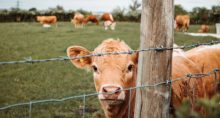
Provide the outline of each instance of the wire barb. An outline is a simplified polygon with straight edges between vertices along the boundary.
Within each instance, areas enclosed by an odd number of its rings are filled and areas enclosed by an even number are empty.
[[[216,68],[215,67],[214,72],[219,72],[219,70],[220,69]]]

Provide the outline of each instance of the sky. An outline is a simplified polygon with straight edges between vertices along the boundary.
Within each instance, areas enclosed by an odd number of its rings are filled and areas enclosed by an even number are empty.
[[[114,8],[119,7],[124,8],[128,8],[128,7],[132,0],[0,0],[0,9],[7,9],[18,6],[17,5],[17,1],[19,1],[19,5],[21,9],[29,9],[34,7],[38,9],[39,10],[45,10],[49,8],[55,7],[55,6],[59,5],[63,6],[65,10],[72,10],[83,9],[89,11],[97,12],[104,11],[109,12],[113,10]],[[211,8],[211,6],[216,5],[220,5],[220,0],[174,0],[174,3],[177,4],[181,4],[185,10],[186,9],[187,11],[191,11],[193,7],[202,7]],[[140,2],[141,4],[141,0],[137,0]]]

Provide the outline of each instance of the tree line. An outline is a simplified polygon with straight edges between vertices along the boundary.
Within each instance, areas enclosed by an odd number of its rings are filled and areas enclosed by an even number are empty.
[[[50,8],[46,10],[38,10],[35,8],[31,8],[27,10],[17,8],[5,9],[0,9],[0,22],[32,22],[36,21],[36,16],[43,15],[53,15],[57,16],[58,21],[70,21],[73,17],[76,12],[79,12],[85,15],[90,15],[93,13],[82,9],[74,11],[73,10],[65,11],[63,7],[58,5],[54,8]],[[219,23],[220,21],[220,6],[214,6],[210,9],[208,9],[204,7],[194,7],[192,11],[188,12],[180,5],[175,5],[175,15],[186,14],[190,15],[190,23],[193,24],[212,24]],[[128,9],[117,7],[111,12],[116,21],[123,21],[136,22],[140,22],[141,16],[141,4],[136,1],[138,0],[132,0],[132,3],[130,4]]]
[[[73,17],[75,13],[75,12],[79,12],[85,14],[90,14],[92,13],[81,9],[76,11],[68,10],[70,11],[65,11],[63,7],[58,5],[54,8],[50,8],[46,10],[38,10],[35,8],[31,8],[28,10],[16,8],[6,9],[1,9],[0,12],[0,22],[32,22],[36,21],[36,16],[46,16],[53,15],[57,16],[58,21],[70,21]]]
[[[190,23],[193,24],[209,24],[220,23],[220,6],[212,6],[211,10],[204,7],[196,7],[191,10],[193,11],[188,12],[180,5],[175,5],[175,16],[179,15],[180,14],[188,14],[190,17]]]

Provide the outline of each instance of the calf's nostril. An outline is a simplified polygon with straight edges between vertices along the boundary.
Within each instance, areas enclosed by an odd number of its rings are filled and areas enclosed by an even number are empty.
[[[121,88],[117,88],[114,93],[117,94],[121,93]]]
[[[104,94],[106,92],[108,92],[107,89],[106,90],[103,86],[103,90]]]
[[[103,87],[102,90],[103,93],[107,93],[116,94],[120,94],[122,89],[119,87],[115,87],[109,86],[111,87],[107,86],[109,87]]]

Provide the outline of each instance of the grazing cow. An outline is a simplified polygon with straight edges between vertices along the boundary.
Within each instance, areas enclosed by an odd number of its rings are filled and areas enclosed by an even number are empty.
[[[113,18],[112,14],[108,13],[104,13],[101,17],[101,20],[104,21],[109,21],[114,22],[114,18]]]
[[[200,30],[199,28],[198,32],[201,33],[209,32],[209,26],[207,25],[203,25],[205,24],[201,25]]]
[[[109,26],[111,30],[115,30],[116,24],[116,22],[106,21],[104,21],[104,29],[107,30],[108,30]]]
[[[123,89],[137,86],[136,85],[137,73],[138,58],[138,54],[136,52],[135,54],[111,55],[107,55],[99,57],[96,56],[83,58],[70,61],[78,68],[85,68],[93,70],[94,81],[96,90],[97,92],[102,93],[110,92],[113,94],[99,94],[98,97],[105,114],[109,118],[128,118],[129,107],[130,108],[130,117],[132,118],[134,117],[135,95],[135,90],[131,91],[131,93],[128,91],[120,91]],[[185,80],[177,81],[172,84],[172,90],[171,105],[175,108],[179,106],[185,98],[191,100],[192,108],[195,108],[195,98],[204,97],[204,88],[202,79],[191,79],[189,80]],[[193,50],[186,53],[184,51],[178,50],[179,51],[174,51],[172,67],[172,79],[175,79],[179,77],[183,77],[189,73],[197,73],[206,72],[198,65],[199,63],[191,59],[190,58],[197,58],[201,60],[204,56],[202,52],[200,54],[193,56],[192,53],[194,52]],[[67,49],[67,54],[70,58],[84,55],[108,52],[114,52],[129,51],[132,49],[122,41],[110,39],[103,41],[95,50],[91,52],[85,48],[80,46],[72,46]],[[220,54],[214,55],[218,57],[213,57],[215,52],[214,49],[219,53],[214,47],[211,51],[213,53],[205,53],[206,57],[210,56],[210,58],[204,58],[211,60],[216,61],[216,59],[220,60]],[[215,67],[206,67],[211,70]],[[189,59],[187,55],[192,54]],[[129,98],[131,102],[129,106]],[[214,63],[220,63],[218,61]],[[195,54],[197,51],[195,49]],[[206,61],[203,62],[206,63]]]
[[[189,28],[190,20],[190,19],[189,15],[178,15],[175,17],[175,21],[176,25],[175,26],[177,31],[181,30],[182,27],[183,31],[183,32],[187,32]]]
[[[99,25],[99,21],[97,20],[96,16],[92,15],[89,15],[89,17],[88,15],[84,21],[84,24],[87,24],[89,21],[93,23],[96,23],[96,25]]]
[[[39,22],[44,25],[56,24],[56,25],[57,28],[57,23],[56,23],[57,21],[57,17],[55,16],[37,16],[36,18],[38,22]]]
[[[83,28],[84,15],[80,13],[76,12],[78,13],[75,13],[74,18],[70,21],[74,24],[75,28]]]
[[[101,20],[104,21],[104,29],[107,30],[109,26],[111,29],[111,30],[115,30],[116,22],[115,22],[113,17],[112,14],[108,13],[104,13],[101,17]]]

